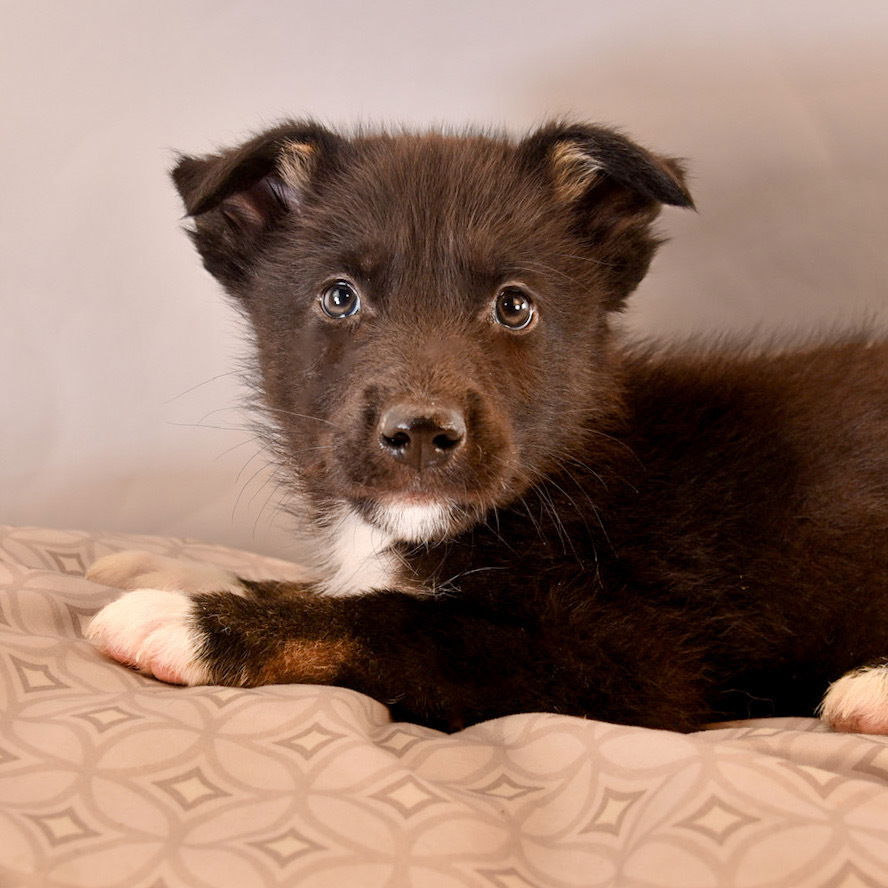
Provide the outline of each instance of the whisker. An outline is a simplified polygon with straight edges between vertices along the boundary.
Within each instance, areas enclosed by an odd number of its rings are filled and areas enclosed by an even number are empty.
[[[268,462],[263,462],[250,476],[241,486],[232,508],[232,518],[233,520],[240,503],[249,485],[264,471],[269,467]],[[268,482],[269,478],[259,488],[260,492]],[[257,493],[254,493],[250,500],[248,505],[252,503]]]
[[[292,417],[312,420],[327,424],[339,430],[339,426],[330,420],[312,415],[300,413],[266,405],[263,405],[260,409],[266,412],[277,413]]]
[[[247,427],[243,426],[224,426],[202,423],[190,423],[167,420],[166,424],[171,426],[182,427],[210,429],[228,431],[248,431]]]
[[[222,459],[234,451],[248,444],[257,444],[260,446],[250,459],[251,460],[259,453],[261,452],[261,443],[256,436],[251,436],[225,449],[214,457],[214,462]]]
[[[575,557],[579,557],[576,551],[572,540],[550,495],[543,486],[538,486],[535,491],[541,503],[550,516],[557,533],[563,551],[566,555],[568,546],[569,546]]]
[[[268,508],[279,489],[276,484],[272,486],[268,496],[259,511],[253,524],[252,534],[255,540],[259,521],[262,516]],[[276,508],[269,511],[268,526],[270,528],[274,519],[274,515],[277,510]],[[274,479],[272,474],[260,488],[260,491]],[[251,504],[258,492],[251,497]]]
[[[545,536],[543,535],[541,526],[537,518],[534,517],[530,509],[529,503],[527,502],[526,495],[522,495],[517,502],[524,506],[525,511],[541,542],[545,542]]]
[[[215,375],[188,388],[176,395],[163,402],[165,405],[170,404],[190,393],[202,387],[225,377],[232,376],[240,376],[242,371],[232,370]]]

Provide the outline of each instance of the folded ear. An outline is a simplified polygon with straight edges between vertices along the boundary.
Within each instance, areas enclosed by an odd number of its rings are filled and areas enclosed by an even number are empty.
[[[341,139],[317,124],[288,122],[260,135],[240,146],[215,155],[181,157],[170,174],[184,202],[187,215],[194,219],[194,229],[188,232],[200,253],[206,268],[236,295],[248,274],[255,256],[270,232],[300,208],[318,177],[334,163]]]
[[[694,204],[685,184],[683,164],[677,159],[660,156],[646,150],[616,131],[599,126],[552,123],[533,133],[521,145],[525,163],[541,171],[555,198],[572,217],[572,226],[576,233],[597,250],[604,267],[608,268],[607,278],[611,292],[608,308],[619,308],[646,273],[660,240],[652,235],[650,227],[664,204],[693,208]]]

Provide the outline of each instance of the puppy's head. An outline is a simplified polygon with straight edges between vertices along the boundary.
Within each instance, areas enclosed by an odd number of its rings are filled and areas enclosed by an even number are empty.
[[[205,263],[248,317],[254,330],[264,401],[278,434],[284,467],[320,511],[345,505],[399,539],[426,540],[453,533],[514,498],[565,459],[580,457],[591,432],[607,426],[619,408],[619,387],[608,341],[608,319],[643,278],[658,243],[649,228],[663,203],[691,206],[678,162],[649,153],[610,129],[550,124],[521,141],[481,135],[379,134],[343,138],[313,123],[287,123],[221,155],[181,158],[172,175],[194,224],[191,235]]]

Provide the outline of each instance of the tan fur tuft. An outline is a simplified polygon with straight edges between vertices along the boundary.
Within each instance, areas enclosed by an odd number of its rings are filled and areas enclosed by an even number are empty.
[[[550,158],[558,197],[566,202],[576,201],[585,193],[601,172],[601,168],[585,149],[573,142],[558,142],[552,150]]]
[[[260,671],[258,684],[269,684],[289,682],[328,683],[335,679],[342,664],[356,653],[357,647],[356,643],[346,637],[329,641],[319,640],[294,640],[286,643],[280,653],[269,660]]]
[[[308,184],[316,162],[316,150],[314,146],[308,143],[291,142],[286,144],[281,153],[278,163],[278,169],[281,175],[288,184],[298,189],[302,189]]]

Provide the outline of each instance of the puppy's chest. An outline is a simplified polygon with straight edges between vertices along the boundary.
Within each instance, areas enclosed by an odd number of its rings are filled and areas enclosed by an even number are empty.
[[[319,585],[324,594],[335,597],[346,597],[360,595],[376,589],[387,589],[396,588],[403,572],[403,567],[393,546],[394,540],[384,531],[371,525],[355,512],[348,510],[335,517],[321,532],[320,543],[324,550],[319,560],[325,577]]]
[[[584,578],[601,577],[602,549],[579,532],[572,533],[561,524],[557,533],[546,534],[537,522],[530,523],[534,531],[530,534],[521,522],[513,529],[506,517],[499,528],[477,527],[445,542],[415,544],[399,542],[385,531],[370,524],[350,509],[331,521],[323,533],[324,554],[321,559],[325,575],[320,587],[325,594],[336,597],[361,595],[372,591],[393,589],[420,594],[436,593],[494,600],[502,593],[526,592],[543,582],[550,587]]]
[[[390,534],[370,524],[353,511],[343,513],[325,529],[321,543],[326,548],[320,560],[326,574],[320,584],[322,593],[335,597],[355,596],[378,590],[397,590],[422,595],[437,591],[453,591],[453,580],[472,568],[474,548],[451,543],[431,544],[410,544],[398,542]]]

